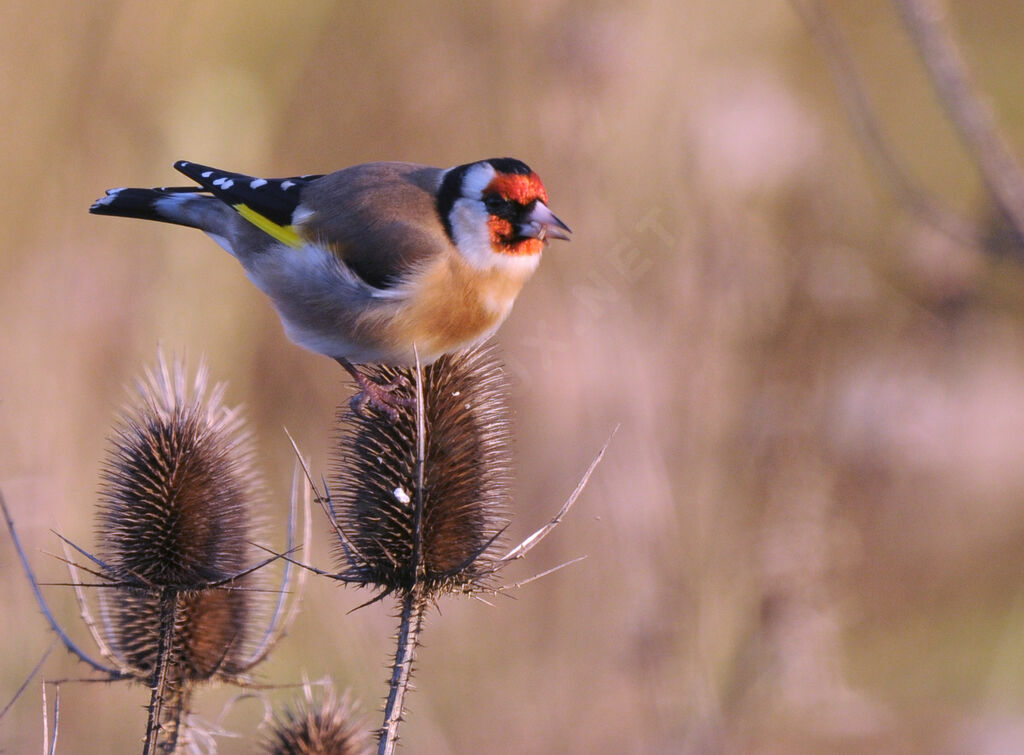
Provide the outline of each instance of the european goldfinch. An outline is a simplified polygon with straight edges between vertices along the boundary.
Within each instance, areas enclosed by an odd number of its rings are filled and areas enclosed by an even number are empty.
[[[368,401],[387,410],[389,387],[370,383],[352,364],[373,361],[405,366],[414,362],[414,346],[424,364],[490,337],[507,316],[520,289],[536,268],[547,239],[568,239],[569,228],[550,211],[545,188],[536,173],[516,158],[495,158],[444,169],[402,162],[381,162],[358,165],[326,175],[308,175],[283,179],[263,179],[182,161],[173,166],[200,186],[113,189],[93,204],[89,212],[174,223],[203,230],[241,263],[251,281],[272,299],[289,339],[306,348],[336,359],[353,375],[360,387],[358,409]]]

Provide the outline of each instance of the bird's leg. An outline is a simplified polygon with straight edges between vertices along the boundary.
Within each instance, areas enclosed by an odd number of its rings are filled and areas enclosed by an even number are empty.
[[[352,411],[361,416],[365,416],[364,411],[368,404],[386,413],[392,421],[397,420],[399,407],[410,405],[414,402],[410,398],[393,395],[396,389],[408,383],[403,377],[384,385],[374,382],[356,368],[349,360],[339,356],[336,360],[350,374],[360,390],[350,399],[350,407]]]

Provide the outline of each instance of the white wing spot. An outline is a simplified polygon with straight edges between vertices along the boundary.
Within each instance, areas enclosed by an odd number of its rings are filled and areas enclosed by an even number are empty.
[[[213,175],[213,171],[212,170],[208,170],[201,173],[201,177],[206,178],[208,178]]]
[[[233,186],[234,182],[233,180],[227,177],[222,177],[211,182],[213,186],[219,186],[223,190],[229,190]]]
[[[267,184],[269,182],[265,179],[261,178],[254,178],[250,183],[250,188],[255,189],[259,188]]]
[[[293,181],[289,180],[285,180],[280,184],[280,188],[283,190],[289,189],[296,185]]]

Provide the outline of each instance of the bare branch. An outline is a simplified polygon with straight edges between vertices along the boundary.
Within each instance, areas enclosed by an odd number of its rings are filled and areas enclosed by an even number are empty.
[[[50,610],[42,594],[37,580],[18,537],[4,497],[0,490],[0,505],[12,540],[39,607],[53,630],[58,636],[66,648],[83,662],[91,666],[97,671],[114,676],[121,675],[117,670],[106,667],[92,659],[65,633]]]
[[[500,565],[523,557],[546,537],[564,518],[582,493],[595,469],[602,459],[619,427],[617,425],[597,455],[591,463],[572,493],[554,517],[545,525],[536,531],[498,560]]]
[[[984,181],[997,203],[1020,236],[1024,239],[1024,173],[1008,142],[999,130],[991,109],[981,96],[969,73],[946,19],[947,12],[940,0],[893,0],[893,4],[901,17],[906,31],[916,46],[940,101],[959,132],[969,153],[980,169]]]
[[[284,611],[286,596],[291,590],[292,575],[294,564],[291,559],[285,558],[285,566],[277,602],[266,632],[259,646],[253,653],[246,666],[251,668],[266,658],[289,629],[297,614],[308,571],[300,568],[294,581],[296,594],[282,620],[281,616]],[[294,538],[298,491],[301,486],[303,501],[303,544],[307,547],[311,539],[311,508],[310,504],[312,489],[307,476],[304,482],[300,483],[299,467],[305,467],[297,462],[293,483],[290,506],[286,544],[286,554],[295,551]]]
[[[295,441],[285,428],[285,432],[288,437],[299,463],[302,467],[304,474],[311,489],[339,539],[348,561],[353,562],[352,554],[355,553],[357,558],[365,560],[362,555],[345,532],[343,528],[338,524],[329,490],[325,478],[323,482],[323,495],[319,492],[313,480],[306,460],[302,457]],[[304,532],[311,533],[309,522]]]
[[[56,751],[56,745],[58,740],[60,707],[60,685],[55,685],[54,698],[53,738],[50,744],[49,755],[55,755]]]
[[[542,578],[578,562],[585,560],[588,557],[584,555],[569,560],[541,572],[523,580],[497,588],[496,592],[503,593],[519,588]]]
[[[27,687],[38,672],[56,644],[56,639],[43,654],[21,685],[17,689],[8,703],[0,711],[0,719],[1,721],[13,704],[17,701]]]
[[[334,579],[343,579],[341,575],[325,571],[309,565],[305,564],[300,561],[293,559],[287,554],[281,554],[271,549],[257,543],[250,543],[254,546],[269,553],[274,554],[275,558],[284,560],[302,569],[309,571],[318,575],[328,577]]]
[[[62,545],[64,549],[69,573],[79,607],[80,616],[85,624],[98,648],[101,656],[117,663],[117,658],[99,630],[92,616],[80,581],[76,564],[71,560],[67,542],[63,542]],[[102,601],[100,607],[102,611]]]
[[[981,235],[975,225],[938,198],[930,194],[917,183],[901,163],[896,152],[880,127],[880,120],[872,104],[858,71],[846,40],[824,4],[819,0],[790,0],[791,4],[806,26],[811,36],[823,55],[848,118],[868,156],[898,200],[912,212],[950,237],[975,246]]]

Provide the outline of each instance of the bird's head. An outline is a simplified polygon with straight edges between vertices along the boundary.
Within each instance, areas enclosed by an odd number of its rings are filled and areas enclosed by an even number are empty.
[[[478,268],[487,269],[497,266],[534,267],[548,239],[569,239],[570,229],[547,207],[548,195],[539,177],[524,162],[511,158],[494,158],[451,168],[445,172],[438,195],[438,210],[449,237],[469,263]]]

